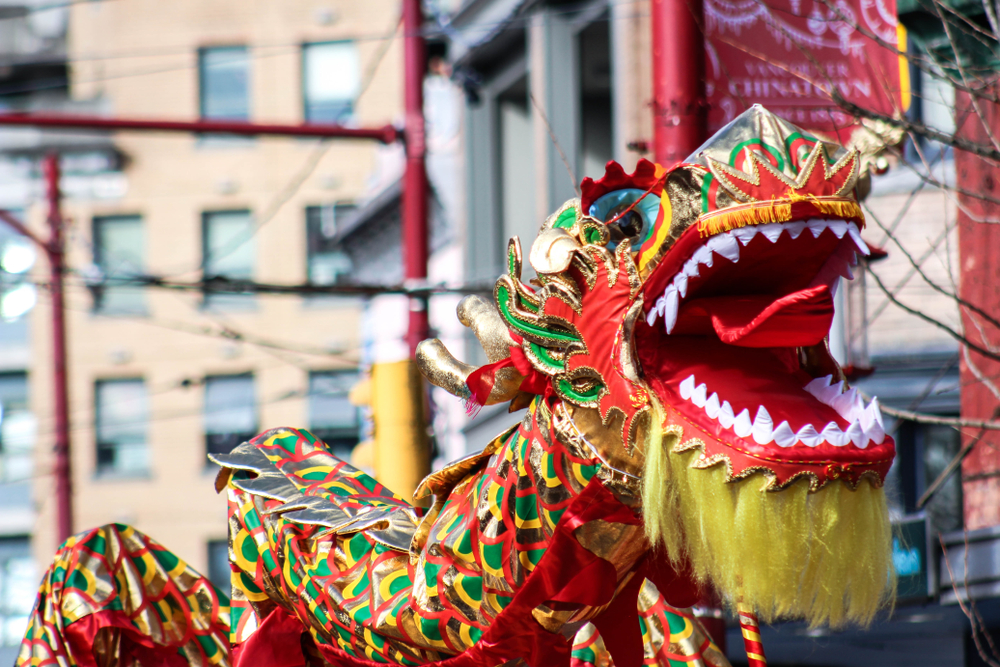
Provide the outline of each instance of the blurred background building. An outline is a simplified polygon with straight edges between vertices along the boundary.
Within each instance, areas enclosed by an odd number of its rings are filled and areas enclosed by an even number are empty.
[[[503,250],[510,235],[530,240],[547,213],[575,194],[575,183],[586,176],[601,177],[606,160],[616,159],[630,172],[640,157],[652,158],[653,120],[649,2],[519,2],[480,0],[463,3],[449,22],[450,52],[456,79],[466,88],[466,166],[468,219],[465,254],[469,278],[487,280],[502,272]],[[962,433],[952,426],[921,423],[887,417],[887,431],[895,436],[899,452],[886,486],[899,532],[894,554],[900,577],[900,604],[891,616],[867,632],[832,632],[791,623],[768,627],[762,634],[770,662],[785,665],[970,665],[982,663],[957,597],[964,596],[964,528],[972,529],[969,573],[970,589],[988,628],[1000,629],[1000,533],[992,520],[983,520],[982,503],[1000,504],[1000,497],[982,493],[974,504],[963,498],[963,477],[954,465],[963,446]],[[960,329],[959,307],[953,297],[932,289],[919,275],[956,291],[961,276],[954,161],[948,147],[922,139],[906,143],[903,159],[893,160],[887,172],[875,177],[866,204],[868,242],[885,251],[842,289],[830,347],[860,388],[890,408],[954,418],[961,414],[960,346],[950,334],[892,303],[869,274],[874,270],[894,296],[940,322]],[[955,92],[947,81],[911,64],[909,119],[949,134],[955,133]],[[505,406],[486,407],[465,429],[469,451],[477,449],[509,421]],[[730,624],[727,653],[734,664],[746,664],[738,627]],[[938,535],[949,549],[945,560]]]
[[[68,289],[72,459],[77,529],[116,520],[135,525],[226,586],[226,511],[205,454],[227,450],[261,430],[280,425],[307,426],[345,457],[371,433],[369,418],[347,396],[372,363],[404,359],[408,299],[395,294],[373,297],[231,294],[143,287],[134,278],[155,275],[186,282],[215,278],[273,283],[396,285],[402,282],[400,197],[404,155],[401,148],[360,141],[0,129],[0,205],[41,231],[45,220],[40,156],[58,150],[69,226]],[[653,142],[650,17],[647,1],[441,0],[424,2],[430,59],[424,88],[431,200],[429,283],[488,290],[503,268],[504,247],[513,234],[529,245],[540,222],[613,158],[630,171]],[[43,0],[0,0],[0,110],[57,111],[120,116],[373,126],[402,122],[402,58],[398,1],[288,0],[277,2],[109,0],[51,5]],[[895,552],[904,587],[894,615],[867,633],[832,633],[789,623],[764,629],[764,644],[774,665],[980,665],[958,597],[977,597],[989,628],[1000,629],[1000,529],[985,508],[1000,497],[979,492],[971,502],[965,491],[978,482],[953,466],[965,442],[956,428],[888,418],[899,447],[888,488],[902,537]],[[953,337],[888,300],[871,273],[903,300],[956,327],[960,319],[955,299],[929,288],[920,275],[954,288],[963,278],[951,151],[921,140],[872,183],[866,239],[887,252],[846,286],[830,344],[862,388],[888,407],[954,418],[963,414],[963,354]],[[53,435],[49,307],[44,285],[45,260],[22,238],[0,225],[0,662],[13,659],[41,570],[56,549],[51,450]],[[495,405],[469,420],[460,402],[436,388],[430,392],[436,465],[478,449],[518,417]],[[953,133],[955,89],[914,67],[909,118]],[[431,328],[461,357],[483,364],[480,348],[453,317],[459,294],[435,296],[430,302]],[[729,633],[729,658],[745,665],[737,629]],[[965,590],[964,529],[970,529],[969,589]]]
[[[226,451],[265,428],[282,424],[307,426],[347,458],[364,433],[363,412],[346,400],[372,345],[361,337],[364,302],[354,297],[284,297],[143,289],[130,280],[150,274],[195,280],[217,277],[280,283],[336,284],[357,276],[369,282],[400,283],[399,222],[378,205],[390,200],[398,208],[402,150],[369,142],[127,133],[116,134],[6,129],[0,132],[0,205],[39,230],[45,218],[40,158],[52,149],[60,152],[64,213],[70,221],[67,284],[75,526],[125,521],[157,537],[222,586],[228,586],[225,499],[215,493],[206,453]],[[401,49],[398,2],[362,3],[301,1],[248,6],[234,2],[164,4],[149,2],[0,6],[0,103],[4,110],[289,123],[325,122],[356,126],[400,122],[402,105]],[[49,307],[36,283],[44,264],[31,245],[5,227],[0,238],[4,321],[0,328],[0,399],[2,406],[0,496],[0,661],[12,662],[42,568],[56,547],[50,450],[53,434]],[[458,143],[457,107],[448,78],[432,77],[428,82],[431,117],[439,178],[448,178]],[[448,218],[436,247],[454,242],[456,219]],[[444,220],[450,194],[439,196],[435,219]]]

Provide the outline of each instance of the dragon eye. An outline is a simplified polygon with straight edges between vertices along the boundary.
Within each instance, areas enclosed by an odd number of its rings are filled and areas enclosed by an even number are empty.
[[[622,242],[627,240],[630,244],[633,252],[637,252],[644,241],[651,236],[657,217],[660,204],[659,197],[640,189],[622,189],[605,194],[594,202],[589,209],[589,215],[608,224],[610,235],[609,248],[613,250]]]
[[[626,209],[624,212],[612,216],[613,222],[608,224],[612,240],[619,241],[624,239],[628,239],[632,240],[642,232],[644,224],[642,216],[635,211]]]

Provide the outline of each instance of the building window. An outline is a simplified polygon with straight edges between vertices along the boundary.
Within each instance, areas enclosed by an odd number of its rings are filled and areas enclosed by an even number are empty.
[[[935,481],[946,469],[961,448],[960,433],[948,426],[901,421],[894,435],[896,441],[897,455],[886,481],[888,499],[892,508],[903,514],[914,514],[922,509],[927,514],[933,534],[961,529],[963,525],[963,505],[961,475],[956,471],[942,484],[922,508],[918,508],[920,499]]]
[[[219,279],[227,279],[231,281],[248,281],[253,279],[256,249],[254,224],[250,211],[223,211],[203,213],[203,271],[206,280]],[[212,307],[237,308],[252,306],[251,294],[212,294],[210,289],[206,289],[206,304]]]
[[[31,453],[35,442],[35,417],[28,410],[28,373],[2,373],[0,377],[0,457],[0,480],[7,482],[24,482],[31,479],[32,463]]]
[[[98,280],[92,288],[95,310],[107,314],[142,314],[146,313],[145,292],[143,286],[127,283],[132,279],[143,275],[145,267],[145,235],[142,219],[138,216],[110,216],[94,218],[93,223],[93,261],[99,273]]]
[[[209,540],[207,546],[208,578],[215,587],[229,596],[231,589],[231,573],[229,555],[228,540]]]
[[[243,442],[253,438],[257,429],[256,402],[253,376],[249,374],[242,375],[214,376],[205,379],[205,419],[206,449],[209,454],[226,454]]]
[[[249,57],[246,47],[240,46],[204,48],[199,51],[200,106],[200,117],[207,119],[244,121],[249,119]]]
[[[340,230],[339,222],[348,213],[356,208],[352,204],[338,204],[324,206],[311,206],[306,208],[307,248],[307,260],[308,282],[318,285],[333,285],[341,282],[350,275],[352,267],[351,260],[341,246],[338,234]]]
[[[27,274],[37,261],[37,250],[33,243],[0,220],[0,349],[11,349],[15,346],[25,348],[28,343],[28,314],[37,302],[37,290]],[[12,216],[20,221],[24,221],[24,211],[20,209],[7,209]]]
[[[0,539],[0,638],[4,647],[14,647],[19,646],[27,629],[28,621],[37,593],[39,577],[31,554],[29,537],[10,537]]]
[[[96,382],[96,470],[98,474],[138,475],[147,473],[149,469],[149,456],[147,436],[149,411],[147,390],[143,379],[115,379]]]
[[[326,371],[310,373],[309,384],[309,419],[310,429],[315,436],[329,445],[334,455],[348,461],[352,451],[359,440],[361,421],[359,408],[351,404],[348,398],[349,391],[359,381],[358,373],[353,371]]]
[[[344,124],[353,116],[355,102],[361,87],[360,65],[356,45],[349,41],[307,44],[303,46],[302,76],[303,80],[304,116],[307,122]]]

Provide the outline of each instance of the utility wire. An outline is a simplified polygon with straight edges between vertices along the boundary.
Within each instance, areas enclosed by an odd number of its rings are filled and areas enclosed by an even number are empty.
[[[250,233],[232,241],[209,257],[208,253],[204,253],[199,269],[203,271],[209,259],[216,261],[231,254],[255,237],[262,227],[274,219],[287,202],[298,193],[304,183],[314,172],[333,144],[331,139],[324,139],[319,141],[302,166],[285,186],[272,199],[265,207],[261,218],[253,227]],[[395,40],[390,39],[384,41],[369,63],[355,99],[355,105],[370,88],[378,69]],[[394,36],[398,34],[403,24],[401,15],[398,20]]]
[[[73,85],[101,82],[116,79],[152,75],[170,72],[196,69],[197,63],[187,63],[182,65],[152,70],[137,71],[83,80],[72,80]],[[482,22],[467,27],[478,32],[488,32],[503,27],[527,27],[531,19],[527,14],[503,20]],[[339,33],[332,30],[329,39],[349,41],[391,41],[396,37],[397,31],[381,33]],[[288,47],[289,51],[272,54],[261,54],[251,53],[252,58],[261,58],[298,52],[303,44],[295,43],[258,44],[246,43],[252,49]],[[33,86],[27,85],[0,90],[0,95],[32,92],[65,87],[66,83],[54,83]],[[628,20],[648,16],[648,11],[639,10],[633,15],[623,15],[619,17],[612,17],[610,11],[596,18],[595,22],[610,22],[616,20]],[[583,2],[552,10],[550,14],[558,16],[573,15],[589,6],[590,2]],[[426,38],[439,38],[442,34],[441,28],[429,27],[417,32]],[[117,55],[104,57],[91,55],[84,58],[91,60],[100,60],[140,57],[137,52],[127,55]],[[637,0],[611,1],[607,5],[644,5]],[[67,6],[75,4],[82,4],[91,0],[76,0],[59,6]],[[187,53],[193,53],[195,49],[194,45],[187,47]],[[8,64],[22,65],[33,64],[29,62],[16,62]],[[78,62],[73,58],[66,58],[67,63]],[[51,64],[52,60],[45,60],[41,64]],[[178,52],[185,47],[177,46]]]

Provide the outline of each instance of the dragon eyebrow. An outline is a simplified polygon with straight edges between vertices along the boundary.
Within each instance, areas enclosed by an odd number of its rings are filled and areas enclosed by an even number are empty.
[[[707,171],[704,166],[696,163],[678,162],[672,167],[666,170],[664,174],[653,182],[644,192],[642,196],[637,198],[629,207],[622,211],[610,220],[605,222],[606,225],[610,225],[617,221],[622,217],[634,209],[634,207],[648,195],[659,185],[664,184],[669,176],[676,170],[683,167],[695,168]]]
[[[613,218],[605,223],[606,225],[610,225],[622,218],[625,215],[634,209],[636,205],[646,197],[658,185],[665,183],[666,179],[672,171],[672,169],[654,181],[650,187],[628,207]]]

